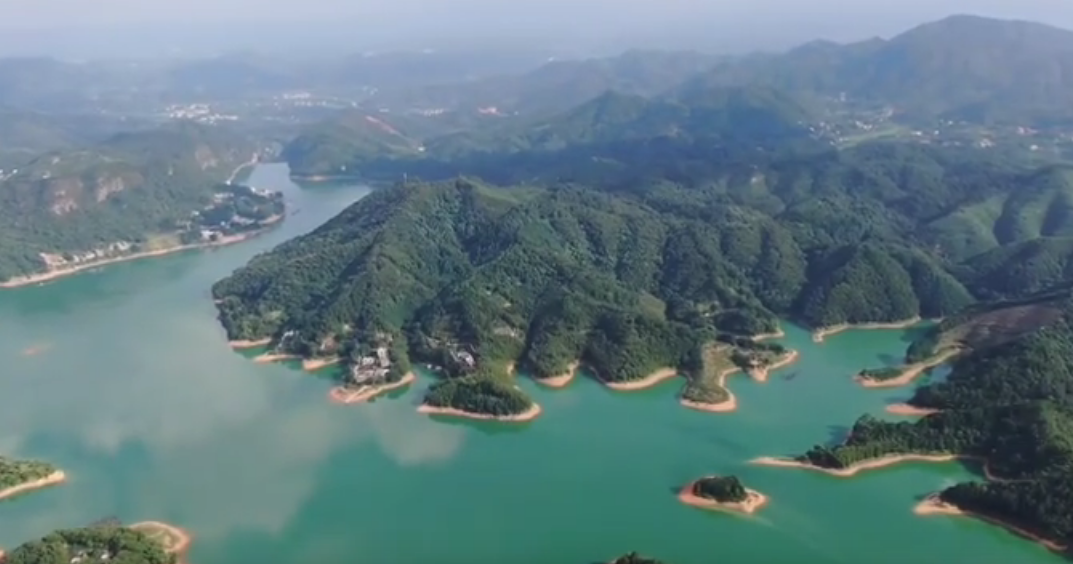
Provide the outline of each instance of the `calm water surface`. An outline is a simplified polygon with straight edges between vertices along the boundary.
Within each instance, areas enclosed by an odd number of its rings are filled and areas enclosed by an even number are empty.
[[[0,292],[0,453],[51,460],[69,472],[70,483],[0,504],[0,545],[9,548],[60,527],[78,527],[112,514],[128,522],[159,518],[193,532],[192,564],[335,564],[591,564],[634,549],[676,564],[749,563],[1050,563],[1063,560],[1004,531],[969,519],[914,516],[911,510],[920,496],[975,475],[958,464],[911,464],[842,479],[809,472],[747,465],[754,456],[798,453],[817,443],[840,440],[854,419],[865,412],[883,416],[883,405],[908,398],[909,390],[865,390],[851,382],[859,368],[895,362],[911,337],[910,331],[862,331],[840,334],[817,346],[799,329],[787,326],[786,344],[802,352],[801,360],[760,385],[740,376],[730,379],[741,410],[723,415],[689,411],[677,405],[678,381],[633,394],[613,393],[584,378],[564,390],[543,390],[525,379],[520,383],[546,409],[540,420],[521,426],[434,420],[414,412],[428,375],[414,388],[365,406],[333,406],[324,399],[331,382],[284,366],[257,365],[228,348],[209,296],[210,285],[258,253],[312,229],[369,191],[361,186],[299,188],[288,181],[285,167],[267,164],[254,171],[253,185],[284,190],[298,213],[272,234],[238,246],[119,265],[42,286]],[[751,519],[680,506],[673,492],[682,483],[708,473],[736,474],[773,501]]]

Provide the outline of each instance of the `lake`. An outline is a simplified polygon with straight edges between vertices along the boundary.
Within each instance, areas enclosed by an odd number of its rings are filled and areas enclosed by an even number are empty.
[[[976,475],[959,464],[905,464],[845,479],[799,470],[748,465],[757,456],[798,454],[818,443],[841,440],[856,417],[866,413],[887,418],[884,405],[907,399],[912,390],[863,389],[851,379],[859,369],[894,363],[915,331],[849,331],[815,345],[805,331],[787,324],[784,344],[801,352],[800,360],[760,385],[741,375],[729,378],[740,409],[730,414],[701,413],[678,406],[679,380],[633,394],[612,392],[584,376],[563,390],[544,389],[523,378],[519,383],[545,410],[537,421],[519,425],[431,419],[414,411],[432,377],[424,373],[414,387],[364,405],[334,406],[325,399],[332,379],[283,365],[258,365],[229,348],[210,299],[210,286],[258,253],[312,229],[369,192],[365,186],[295,186],[283,165],[260,165],[249,180],[256,187],[284,190],[294,214],[269,235],[234,246],[119,264],[45,285],[0,291],[0,454],[51,461],[68,473],[69,483],[0,503],[0,545],[8,549],[58,528],[82,526],[111,515],[128,522],[163,519],[193,533],[190,564],[349,562],[353,564],[593,564],[632,550],[676,564],[913,563],[1039,564],[1065,561],[1006,531],[968,518],[916,517],[911,510],[921,496]],[[681,506],[674,493],[685,482],[712,473],[739,475],[747,486],[767,494],[772,501],[751,518]]]

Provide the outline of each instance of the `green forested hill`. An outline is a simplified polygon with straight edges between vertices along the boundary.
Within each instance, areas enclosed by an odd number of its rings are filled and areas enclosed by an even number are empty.
[[[236,166],[251,159],[256,147],[244,138],[221,129],[193,124],[178,124],[159,129],[119,134],[91,146],[46,154],[20,167],[17,172],[0,181],[0,279],[42,271],[46,267],[39,253],[62,254],[87,252],[122,241],[141,242],[154,235],[174,234],[182,222],[189,222],[192,213],[210,203],[217,184],[228,178]]]
[[[214,287],[224,325],[232,339],[274,338],[281,348],[309,356],[339,352],[331,348],[375,340],[376,333],[407,334],[412,349],[428,354],[434,343],[461,342],[472,346],[482,358],[504,361],[519,359],[540,377],[562,373],[572,361],[582,358],[608,380],[633,380],[663,366],[696,365],[700,345],[721,332],[750,335],[772,330],[777,315],[788,315],[810,325],[901,319],[918,315],[937,316],[955,312],[974,298],[936,255],[902,241],[912,228],[912,216],[873,201],[876,209],[887,209],[885,221],[872,221],[870,241],[828,216],[849,214],[846,207],[809,211],[767,213],[730,201],[725,193],[663,184],[637,196],[572,186],[493,188],[471,180],[435,184],[410,183],[372,194],[317,230],[261,256]]]
[[[428,120],[414,120],[399,116],[352,113],[313,126],[288,145],[283,154],[297,177],[338,175],[396,177],[406,173],[432,178],[452,176],[460,172],[501,176],[510,169],[512,179],[523,179],[536,174],[551,178],[564,171],[577,175],[586,161],[593,161],[600,174],[617,166],[658,159],[671,152],[680,160],[692,152],[699,161],[725,153],[754,153],[799,142],[817,145],[807,124],[814,118],[790,97],[768,88],[732,87],[693,92],[679,100],[648,99],[637,95],[608,91],[568,111],[536,120],[487,118],[500,124],[463,127],[442,117],[437,128]]]
[[[1073,481],[1069,480],[1073,465],[1073,304],[1068,289],[1029,300],[978,309],[945,323],[941,329],[927,338],[932,350],[940,339],[965,342],[971,349],[957,361],[947,381],[918,388],[910,404],[941,411],[913,423],[887,423],[865,416],[856,423],[845,444],[833,448],[816,446],[801,459],[829,468],[842,468],[863,460],[896,453],[948,453],[986,458],[989,471],[998,478],[983,482],[959,484],[940,492],[941,499],[966,509],[1014,523],[1050,539],[1066,542],[1073,540]],[[929,351],[915,351],[921,357]]]
[[[942,117],[980,122],[999,120],[1026,123],[1073,117],[1073,32],[1036,23],[996,20],[972,16],[955,16],[919,26],[888,40],[875,39],[848,45],[814,42],[784,54],[726,62],[696,80],[712,84],[762,84],[794,92],[830,96],[845,94],[853,98],[891,104],[900,111],[918,117]]]

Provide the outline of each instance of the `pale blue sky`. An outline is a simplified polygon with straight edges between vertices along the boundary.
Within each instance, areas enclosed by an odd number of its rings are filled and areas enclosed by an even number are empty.
[[[914,25],[958,13],[1033,20],[1073,29],[1073,0],[294,0],[0,0],[0,52],[56,48],[77,51],[79,46],[120,46],[124,49],[271,49],[283,51],[315,45],[353,51],[371,48],[416,47],[423,41],[440,47],[453,42],[510,39],[538,42],[584,42],[615,47],[669,47],[735,51],[785,47],[815,38],[850,40],[891,35]],[[234,22],[249,22],[244,26],[233,28]]]

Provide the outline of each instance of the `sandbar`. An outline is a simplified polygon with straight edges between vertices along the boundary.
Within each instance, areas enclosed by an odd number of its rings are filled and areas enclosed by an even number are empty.
[[[39,479],[26,482],[0,490],[0,500],[8,498],[34,490],[50,486],[57,485],[66,481],[66,474],[62,471],[57,470],[45,477]]]
[[[922,417],[938,413],[942,410],[936,409],[919,407],[904,403],[898,403],[894,404],[886,405],[886,412],[891,414],[905,416],[920,416]]]
[[[800,354],[795,350],[791,350],[773,363],[769,365],[750,368],[747,372],[756,382],[767,382],[770,372],[787,366],[798,360]]]
[[[831,326],[818,328],[812,332],[812,337],[813,342],[818,343],[824,342],[825,338],[849,330],[875,330],[904,329],[919,324],[923,319],[916,315],[915,317],[900,321],[890,322],[875,322],[852,324],[844,323]]]
[[[908,385],[928,370],[944,363],[962,351],[956,347],[947,350],[938,355],[923,361],[905,366],[902,372],[895,378],[878,380],[858,374],[854,379],[861,385],[868,388],[881,388],[900,387]]]
[[[302,367],[304,371],[313,372],[323,368],[337,364],[341,362],[342,358],[338,356],[333,356],[331,357],[321,357],[305,359],[302,360]]]
[[[182,554],[189,548],[192,542],[192,535],[188,532],[184,530],[166,523],[154,521],[147,521],[134,524],[127,528],[138,531],[155,540],[161,542],[165,551],[170,554]]]
[[[798,461],[793,459],[773,457],[762,457],[752,460],[751,463],[759,465],[810,469],[838,477],[851,477],[862,471],[881,468],[905,462],[948,462],[967,457],[949,454],[926,455],[916,454],[893,454],[874,459],[864,460],[845,468],[825,468],[811,464]]]
[[[265,338],[254,340],[237,340],[229,341],[229,346],[235,350],[254,348],[265,346],[270,344],[272,340],[269,336]]]
[[[542,411],[540,405],[534,402],[527,410],[521,413],[507,416],[501,416],[477,413],[451,408],[436,407],[425,404],[420,405],[417,409],[418,412],[430,415],[441,415],[466,418],[480,420],[490,420],[506,422],[523,422],[532,420],[538,417]]]
[[[378,386],[367,386],[357,389],[344,386],[336,386],[328,393],[329,399],[332,403],[343,404],[352,404],[365,402],[377,396],[390,391],[410,385],[416,380],[416,376],[414,372],[409,372],[398,381]]]
[[[569,364],[567,371],[559,375],[546,378],[534,378],[538,383],[549,388],[563,388],[570,384],[575,379],[580,367],[580,362],[576,361]]]
[[[1041,544],[1051,550],[1058,552],[1065,552],[1068,546],[1042,537],[1030,532],[1025,529],[1000,519],[972,511],[964,510],[953,504],[943,501],[938,494],[932,494],[916,505],[913,510],[915,514],[922,516],[935,515],[966,516],[976,518],[994,525],[999,526],[1025,538]]]
[[[658,370],[641,379],[624,382],[613,382],[602,380],[607,387],[617,391],[634,391],[646,389],[652,387],[677,376],[679,372],[674,368],[667,367]]]
[[[60,268],[43,273],[14,277],[0,283],[0,288],[16,288],[66,277],[87,270],[108,265],[153,257],[157,257],[190,250],[218,247],[238,243],[265,233],[271,226],[278,222],[283,216],[271,216],[263,222],[264,228],[249,232],[220,238],[216,241],[177,246],[149,251],[139,252]]]
[[[695,495],[693,489],[695,482],[691,482],[680,490],[678,497],[679,501],[685,504],[706,509],[729,511],[746,514],[753,514],[769,501],[768,497],[752,489],[746,488],[747,496],[745,500],[740,502],[721,502],[711,499]]]
[[[719,374],[718,381],[719,386],[727,393],[727,399],[717,403],[701,402],[680,398],[679,403],[683,406],[691,409],[715,413],[723,413],[735,411],[737,407],[736,397],[733,393],[726,385],[726,378],[742,369],[736,366],[724,370]]]

